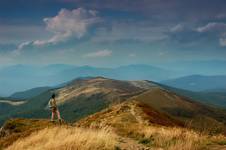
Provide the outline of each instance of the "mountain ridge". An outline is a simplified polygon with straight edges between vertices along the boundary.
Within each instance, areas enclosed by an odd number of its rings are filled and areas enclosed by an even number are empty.
[[[197,92],[210,90],[215,89],[222,89],[226,88],[226,75],[217,75],[213,76],[195,75],[188,75],[190,76],[186,76],[173,79],[162,81],[160,83],[173,87],[183,89]]]
[[[158,148],[167,149],[165,148],[177,149],[182,147],[189,150],[195,147],[200,150],[207,146],[206,141],[208,141],[212,147],[219,146],[219,142],[223,143],[226,139],[224,136],[226,133],[226,111],[215,108],[192,100],[186,97],[179,95],[173,91],[157,83],[149,81],[127,81],[110,79],[103,77],[90,77],[76,79],[68,83],[61,87],[51,89],[29,100],[12,113],[0,119],[14,118],[21,117],[31,119],[13,119],[6,122],[0,132],[0,147],[8,147],[9,150],[19,148],[24,149],[26,145],[35,144],[36,149],[41,145],[48,149],[48,144],[42,143],[43,139],[47,142],[52,142],[49,137],[53,135],[56,137],[72,137],[71,132],[74,135],[86,135],[90,137],[97,137],[96,135],[101,133],[102,137],[111,137],[110,139],[115,141],[111,148],[105,148],[112,150],[116,147],[131,150],[137,149],[138,150],[154,148]],[[41,119],[49,117],[50,113],[47,107],[48,101],[52,93],[56,93],[56,98],[61,114],[65,120],[71,122],[61,125],[56,122]],[[58,141],[60,145],[64,144],[68,145],[69,140],[68,138],[63,141]],[[78,143],[82,142],[84,147],[87,140],[90,141],[88,137],[78,138],[81,139],[87,139]],[[97,139],[107,144],[106,138],[102,139]],[[92,142],[91,147],[95,146]]]

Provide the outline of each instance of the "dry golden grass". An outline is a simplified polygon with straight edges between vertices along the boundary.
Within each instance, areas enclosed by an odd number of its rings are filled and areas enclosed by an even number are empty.
[[[168,148],[166,149],[173,150],[177,149],[184,150],[193,150],[200,149],[205,145],[207,141],[207,137],[191,130],[184,129],[180,128],[175,128],[157,127],[153,127],[149,126],[149,127],[142,128],[142,130],[140,130],[137,132],[145,136],[143,137],[151,140],[152,144],[157,147]]]
[[[222,135],[219,135],[211,136],[197,132],[188,129],[177,127],[173,127],[153,126],[148,126],[143,125],[139,126],[134,126],[129,128],[131,129],[128,129],[132,135],[133,137],[137,138],[140,142],[141,143],[151,147],[160,148],[162,148],[168,150],[178,150],[176,149],[185,150],[201,150],[205,149],[210,145],[225,145],[226,143],[226,137]]]
[[[130,138],[137,141],[137,142],[153,149],[176,150],[200,150],[207,149],[211,145],[226,145],[226,137],[222,135],[213,135],[206,132],[199,132],[192,129],[181,127],[183,126],[177,126],[170,123],[167,119],[156,112],[151,110],[147,111],[145,108],[141,109],[136,103],[126,103],[123,105],[119,105],[115,106],[110,109],[100,112],[85,119],[81,120],[76,124],[79,126],[84,126],[92,128],[102,128],[105,126],[111,126],[117,134],[121,136],[126,138]],[[150,123],[148,120],[152,121],[159,124]],[[147,112],[150,117],[146,117]]]
[[[112,150],[115,148],[116,142],[116,135],[106,130],[82,129],[84,128],[62,127],[55,127],[51,128],[47,128],[34,133],[27,137],[23,139],[20,139],[12,144],[11,146],[6,149],[9,150],[13,150],[17,149],[30,150],[30,149],[35,150],[57,150],[55,149],[64,150]]]
[[[11,119],[6,122],[3,126],[2,130],[4,131],[0,133],[0,149],[3,148],[7,147],[17,140],[18,139],[29,136],[31,134],[36,131],[42,130],[43,129],[47,127],[52,127],[56,125],[48,120],[42,119],[23,119],[17,118],[19,119]]]

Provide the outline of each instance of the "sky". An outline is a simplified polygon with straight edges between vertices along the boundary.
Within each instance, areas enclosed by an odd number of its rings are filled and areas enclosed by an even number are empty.
[[[37,0],[33,1],[29,0],[0,0],[0,66],[12,64],[57,64],[62,63],[67,64],[84,65],[101,66],[105,67],[132,64],[160,64],[185,61],[226,61],[226,0]]]

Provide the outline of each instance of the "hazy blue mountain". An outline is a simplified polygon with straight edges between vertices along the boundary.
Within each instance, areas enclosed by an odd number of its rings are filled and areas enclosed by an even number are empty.
[[[42,66],[16,65],[7,67],[0,69],[0,85],[5,85],[0,87],[0,96],[8,96],[14,93],[19,91],[23,91],[37,87],[54,86],[58,85],[61,83],[67,82],[74,79],[74,78],[92,76],[101,76],[115,79],[128,80],[150,80],[155,81],[166,80],[171,78],[180,76],[180,73],[148,65],[132,65],[124,66],[116,68],[100,68],[88,66],[78,66],[63,64],[52,64],[54,65]]]
[[[218,93],[222,93],[226,92],[226,88],[216,88],[214,89],[210,89],[202,91],[205,92],[209,92],[213,93],[217,92]]]
[[[64,77],[69,79],[78,78],[76,77],[96,76],[102,76],[110,78],[125,80],[146,80],[159,81],[163,79],[168,79],[177,76],[181,75],[180,74],[176,72],[148,65],[130,65],[126,66],[123,66],[115,68],[99,68],[87,66],[84,66],[66,70],[60,74],[58,74],[59,79],[60,78]]]
[[[50,87],[36,87],[38,88],[33,88],[25,91],[19,92],[17,92],[11,95],[10,98],[15,99],[13,98],[18,99],[29,99],[33,97],[37,96],[42,93],[49,90],[50,89],[52,88]]]
[[[166,80],[167,81],[162,81],[161,83],[169,86],[192,91],[202,91],[216,89],[222,89],[226,88],[226,75],[210,76],[194,75],[190,75],[192,76],[187,76],[174,79]]]
[[[148,65],[130,65],[126,66],[122,66],[114,69],[113,72],[113,76],[109,76],[113,78],[114,78],[115,74],[118,78],[119,79],[132,80],[146,80],[159,81],[162,79],[168,79],[172,78],[176,76],[180,76],[180,73],[178,72],[173,71],[165,69],[163,69],[156,67]]]
[[[165,63],[161,65],[158,65],[162,68],[172,68],[170,69],[176,70],[180,72],[184,73],[184,77],[186,75],[198,74],[205,75],[225,75],[226,73],[226,61],[214,60],[210,60],[212,61],[180,61]]]

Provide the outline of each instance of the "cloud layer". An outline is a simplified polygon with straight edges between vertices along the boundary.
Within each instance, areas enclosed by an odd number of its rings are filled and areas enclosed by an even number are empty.
[[[112,51],[107,49],[103,49],[105,50],[101,50],[94,52],[88,53],[83,56],[86,58],[92,58],[103,57],[107,57],[112,55]]]
[[[195,59],[226,59],[226,17],[225,0],[173,0],[169,1],[165,0],[109,0],[105,1],[101,0],[39,0],[35,1],[25,0],[18,0],[14,2],[13,0],[0,0],[0,61],[8,62],[27,63],[68,63],[91,64],[95,63],[99,65],[105,64],[109,61],[109,64],[126,63],[148,63],[156,61],[172,61],[182,59],[194,60]],[[8,9],[13,10],[9,13]]]
[[[226,23],[220,23],[222,22],[219,23],[215,22],[211,22],[209,23],[204,26],[198,27],[197,30],[199,32],[205,32],[216,31],[220,31],[224,30],[225,32],[226,28]]]

